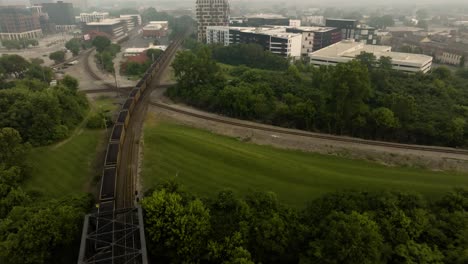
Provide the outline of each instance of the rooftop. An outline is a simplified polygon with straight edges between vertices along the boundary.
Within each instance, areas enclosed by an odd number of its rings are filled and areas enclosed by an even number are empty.
[[[119,19],[105,19],[99,22],[89,22],[85,25],[92,26],[108,26],[115,25],[121,23],[121,20]]]
[[[415,54],[396,52],[392,52],[390,46],[368,45],[363,43],[346,40],[347,41],[342,41],[329,46],[309,54],[310,57],[321,58],[354,58],[363,52],[371,53],[375,55],[377,59],[383,56],[387,56],[392,58],[392,61],[397,62],[424,64],[432,60],[432,57],[424,55],[419,54]]]
[[[247,18],[256,18],[273,19],[285,19],[287,18],[281,15],[275,14],[266,14],[260,13],[258,14],[253,14],[245,16]]]

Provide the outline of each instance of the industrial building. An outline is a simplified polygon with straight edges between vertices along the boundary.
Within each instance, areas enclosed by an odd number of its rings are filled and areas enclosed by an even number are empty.
[[[406,72],[414,73],[419,72],[426,73],[431,69],[432,63],[432,57],[425,55],[415,54],[396,52],[392,52],[390,46],[369,45],[351,40],[344,40],[340,42],[327,47],[309,54],[310,63],[316,66],[322,66],[335,65],[339,63],[344,63],[353,60],[358,55],[364,52],[373,54],[378,59],[383,56],[391,58],[393,69]]]
[[[34,39],[42,37],[42,31],[39,18],[39,15],[35,14],[31,10],[24,8],[18,8],[2,7],[0,10],[0,40],[11,40],[30,39]]]
[[[86,23],[86,24],[83,28],[84,33],[95,32],[101,32],[105,33],[113,38],[119,38],[123,36],[127,33],[127,28],[126,23],[122,21],[119,19],[105,19],[105,20],[98,22],[94,22]]]
[[[198,25],[197,27],[198,33],[198,41],[205,43],[206,41],[206,33],[207,27],[212,26],[229,26],[229,17],[230,9],[228,0],[196,0],[196,17]]]

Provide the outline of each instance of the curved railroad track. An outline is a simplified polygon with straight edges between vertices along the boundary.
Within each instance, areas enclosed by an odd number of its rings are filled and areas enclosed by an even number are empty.
[[[228,120],[191,112],[170,106],[170,105],[152,101],[150,104],[163,109],[206,120],[246,128],[260,130],[270,132],[286,134],[305,137],[329,140],[333,141],[359,144],[373,146],[389,147],[394,148],[410,150],[425,151],[442,153],[455,154],[468,155],[468,150],[451,148],[403,144],[379,141],[375,141],[346,137],[324,134],[302,131],[293,130],[279,127],[268,127],[261,125],[248,124],[241,122],[232,120]]]

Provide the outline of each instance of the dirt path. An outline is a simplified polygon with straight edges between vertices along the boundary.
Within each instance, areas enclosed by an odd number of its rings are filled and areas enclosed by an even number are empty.
[[[338,156],[355,159],[363,159],[390,166],[405,166],[423,168],[434,170],[445,170],[468,171],[468,155],[446,153],[425,151],[378,146],[336,141],[325,139],[315,138],[279,133],[273,133],[262,130],[245,128],[218,122],[203,119],[151,106],[149,110],[166,118],[174,120],[180,123],[199,128],[208,130],[212,132],[238,138],[244,141],[262,145],[270,145],[285,149],[292,149]],[[225,117],[201,111],[182,105],[178,105],[172,104],[170,100],[162,96],[163,91],[157,91],[152,94],[152,101],[164,102],[183,110],[212,117],[229,120],[233,120],[247,124],[252,124],[259,125],[252,122],[239,120]],[[265,125],[260,125],[263,127],[272,127]]]

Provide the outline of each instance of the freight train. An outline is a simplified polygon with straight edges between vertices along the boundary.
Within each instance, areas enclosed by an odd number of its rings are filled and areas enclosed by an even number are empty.
[[[177,37],[169,46],[160,57],[157,58],[146,72],[143,78],[139,81],[134,89],[130,93],[119,112],[118,117],[112,129],[112,133],[107,146],[101,181],[98,212],[101,216],[107,214],[111,217],[113,212],[116,208],[116,204],[118,177],[120,158],[121,153],[126,134],[132,114],[136,106],[140,103],[145,91],[151,84],[155,76],[159,73],[160,69],[167,61],[177,49],[182,41],[182,37]]]

